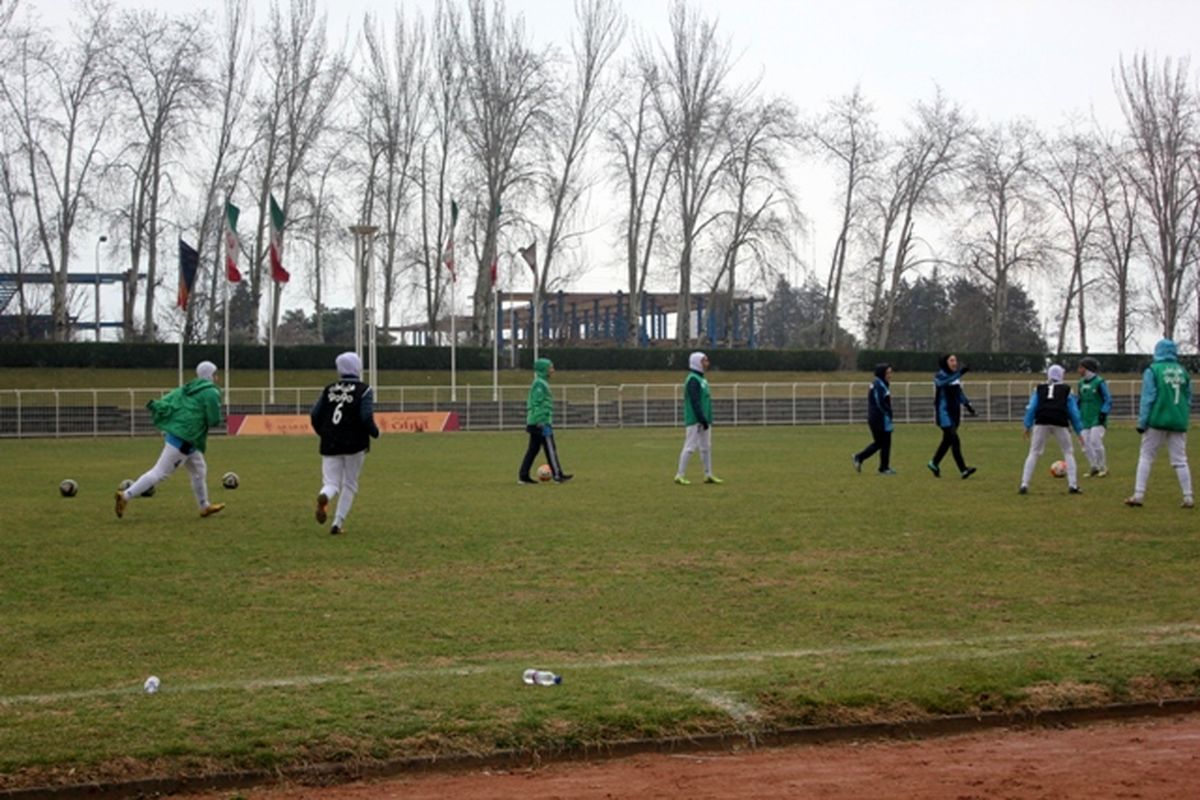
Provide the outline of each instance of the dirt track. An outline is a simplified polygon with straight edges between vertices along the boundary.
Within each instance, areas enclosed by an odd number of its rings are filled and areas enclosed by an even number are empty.
[[[743,752],[676,755],[644,755],[591,763],[557,763],[535,770],[450,774],[431,774],[329,787],[282,787],[190,796],[195,800],[225,800],[234,795],[261,800],[364,800],[380,798],[477,800],[483,798],[610,800],[621,798],[688,798],[692,800],[730,800],[734,798],[819,798],[829,800],[872,798],[922,798],[926,800],[1092,800],[1112,798],[1171,800],[1200,797],[1200,713],[1154,719],[1099,723],[1068,729],[999,730],[918,741],[786,747]]]

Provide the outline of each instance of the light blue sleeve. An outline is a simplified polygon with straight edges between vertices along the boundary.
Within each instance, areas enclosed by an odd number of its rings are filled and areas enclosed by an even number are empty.
[[[1148,428],[1151,410],[1157,398],[1157,388],[1153,371],[1148,368],[1144,371],[1142,389],[1140,399],[1139,412],[1137,425],[1138,429],[1144,430]]]
[[[1030,399],[1025,409],[1024,422],[1024,429],[1029,430],[1033,427],[1036,413],[1038,406],[1038,399],[1036,387],[1031,394]]]
[[[1100,412],[1106,415],[1111,413],[1113,402],[1112,396],[1106,382],[1102,379],[1099,383],[1099,388],[1102,402]]]

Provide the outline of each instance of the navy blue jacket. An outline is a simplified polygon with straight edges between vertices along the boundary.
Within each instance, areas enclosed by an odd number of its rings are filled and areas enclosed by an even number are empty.
[[[876,376],[873,381],[867,395],[868,405],[867,419],[870,427],[874,429],[881,429],[886,432],[891,432],[893,428],[893,417],[889,385],[883,378]]]
[[[935,422],[942,429],[957,427],[961,420],[961,411],[963,407],[973,410],[967,397],[961,385],[961,371],[949,372],[945,369],[940,369],[934,377],[935,389]]]

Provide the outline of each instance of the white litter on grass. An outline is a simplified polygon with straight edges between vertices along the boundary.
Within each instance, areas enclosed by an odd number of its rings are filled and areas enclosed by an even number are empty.
[[[776,660],[831,659],[877,653],[871,661],[879,665],[902,664],[918,660],[945,660],[984,659],[1027,650],[1050,643],[1088,649],[1109,647],[1142,648],[1200,643],[1200,623],[1176,624],[1036,632],[989,636],[919,640],[887,640],[833,647],[648,657],[561,663],[564,668],[572,671],[666,667],[698,667],[711,664],[746,665]],[[456,667],[414,667],[372,672],[276,677],[187,684],[171,682],[171,694],[297,688],[334,684],[355,684],[407,678],[434,678],[451,674],[464,677],[512,671],[512,661]],[[0,696],[0,706],[45,703],[126,695],[141,690],[125,685],[115,688],[99,688],[48,693]],[[907,656],[904,651],[918,651]],[[927,655],[919,651],[936,651]]]

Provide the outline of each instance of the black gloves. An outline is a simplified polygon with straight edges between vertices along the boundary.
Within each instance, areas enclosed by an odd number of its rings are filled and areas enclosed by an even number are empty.
[[[973,417],[977,415],[977,413],[973,406],[967,403],[964,407],[969,415]]]
[[[960,375],[964,375],[968,373],[971,369],[969,365],[962,365],[959,370]]]
[[[1146,428],[1141,427],[1137,427],[1136,429],[1138,434],[1143,434],[1146,432]]]
[[[710,426],[708,422],[703,420],[699,423],[701,426],[702,430],[708,430]]]
[[[1100,412],[1098,417],[1099,425],[1106,425],[1107,415],[1105,412]]]

